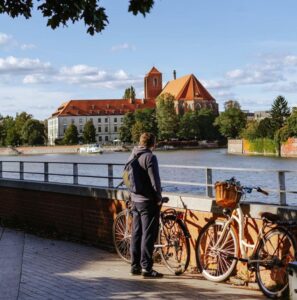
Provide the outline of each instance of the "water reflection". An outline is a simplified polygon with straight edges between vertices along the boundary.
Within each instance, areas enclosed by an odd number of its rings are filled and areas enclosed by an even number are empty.
[[[158,158],[160,165],[173,165],[200,166],[212,168],[218,167],[233,168],[262,169],[266,172],[246,172],[230,170],[213,170],[213,182],[227,179],[234,176],[244,185],[260,185],[263,189],[278,190],[278,174],[268,170],[289,170],[293,171],[297,170],[297,159],[289,159],[272,157],[252,156],[242,156],[228,155],[225,149],[217,149],[213,150],[195,150],[173,151],[163,151],[155,152]],[[2,161],[29,161],[66,162],[90,163],[90,165],[79,165],[78,171],[79,175],[89,175],[106,177],[108,173],[107,166],[97,166],[92,164],[97,163],[125,163],[130,153],[124,153],[116,152],[114,153],[105,153],[101,155],[80,155],[76,154],[62,155],[43,155],[8,157],[1,157]],[[206,182],[206,174],[204,169],[170,168],[160,166],[160,173],[162,181],[172,181],[191,182],[195,184]],[[49,172],[56,175],[49,175],[49,181],[54,182],[59,182],[72,183],[74,178],[62,175],[71,175],[73,171],[72,165],[66,164],[49,164]],[[178,193],[205,194],[205,187],[163,183],[163,190]],[[277,203],[278,199],[278,192],[272,191],[268,197],[255,193],[251,194],[246,200],[257,201],[272,203]],[[19,163],[7,163],[3,162],[3,177],[10,178],[19,178],[19,174],[10,172],[19,170]],[[108,186],[108,178],[91,178],[79,177],[79,184],[101,186]],[[296,172],[286,173],[286,190],[297,191],[297,187]],[[24,172],[32,172],[43,173],[43,164],[24,164]],[[44,180],[44,174],[24,174],[24,179],[33,180]],[[122,172],[122,166],[114,166],[114,176],[120,177]],[[296,196],[287,193],[287,202],[297,204]],[[118,184],[120,180],[114,180],[114,185]]]

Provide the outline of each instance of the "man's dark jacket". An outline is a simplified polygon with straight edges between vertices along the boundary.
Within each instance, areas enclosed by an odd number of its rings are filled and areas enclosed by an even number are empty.
[[[151,150],[141,146],[136,146],[133,150],[131,155],[128,161],[130,161],[136,155],[142,154],[138,159],[141,170],[137,176],[139,176],[144,187],[142,192],[139,194],[131,193],[131,197],[133,202],[155,201],[158,203],[162,200],[161,191],[161,183],[159,174],[159,170],[157,158],[152,152]]]

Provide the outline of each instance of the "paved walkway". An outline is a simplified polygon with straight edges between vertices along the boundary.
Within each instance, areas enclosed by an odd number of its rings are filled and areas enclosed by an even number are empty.
[[[156,269],[164,273],[165,277],[161,279],[145,279],[129,276],[129,265],[120,260],[116,255],[96,248],[69,242],[45,239],[22,232],[0,227],[0,300],[30,300],[69,299],[82,300],[105,299],[217,299],[224,300],[239,299],[243,300],[254,299],[265,299],[259,291],[237,288],[224,284],[218,284],[203,280],[201,276],[188,274],[181,276],[172,276],[164,266],[156,266]]]

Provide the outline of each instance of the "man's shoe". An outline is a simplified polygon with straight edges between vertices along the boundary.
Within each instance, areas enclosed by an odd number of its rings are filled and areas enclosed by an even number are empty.
[[[133,267],[132,267],[130,271],[130,275],[134,276],[138,275],[141,275],[142,273],[141,268]]]
[[[149,278],[153,279],[158,278],[162,278],[163,276],[163,274],[158,272],[154,270],[149,271],[143,270],[142,269],[142,274],[143,278]]]

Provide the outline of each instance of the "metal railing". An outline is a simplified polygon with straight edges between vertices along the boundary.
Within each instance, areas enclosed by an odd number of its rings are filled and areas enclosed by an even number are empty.
[[[25,180],[33,180],[27,175],[35,176],[39,176],[37,181],[66,183],[76,185],[81,185],[80,180],[84,178],[93,179],[101,179],[105,180],[105,184],[95,184],[98,182],[94,182],[90,185],[114,188],[122,179],[121,174],[124,164],[120,163],[98,163],[76,162],[55,162],[33,161],[0,161],[0,178],[4,178],[24,181]],[[213,191],[214,183],[213,177],[214,171],[232,172],[231,175],[234,176],[234,172],[238,172],[269,173],[273,173],[277,175],[277,188],[271,189],[266,189],[270,192],[277,194],[278,200],[278,204],[283,205],[287,205],[287,194],[297,194],[297,191],[286,189],[286,173],[297,173],[296,171],[282,170],[252,169],[237,168],[192,166],[176,165],[164,165],[160,164],[160,169],[172,168],[176,170],[182,169],[183,171],[192,170],[201,170],[204,174],[204,179],[202,182],[194,181],[183,181],[162,179],[162,184],[165,184],[175,186],[184,186],[203,187],[205,195],[208,197],[214,197]],[[49,171],[54,166],[59,166],[59,168],[63,170],[65,166],[69,166],[68,173],[63,172]],[[94,173],[94,166],[105,167],[105,174],[102,175]],[[63,177],[72,178],[71,182],[59,181],[56,177]],[[32,170],[34,165],[39,165],[40,170],[36,171]],[[87,167],[88,171],[80,172],[80,167]],[[9,174],[18,174],[15,177],[7,176]],[[119,168],[118,169],[115,175],[115,167]],[[261,181],[257,184],[262,186]],[[29,166],[30,170],[26,170]]]

